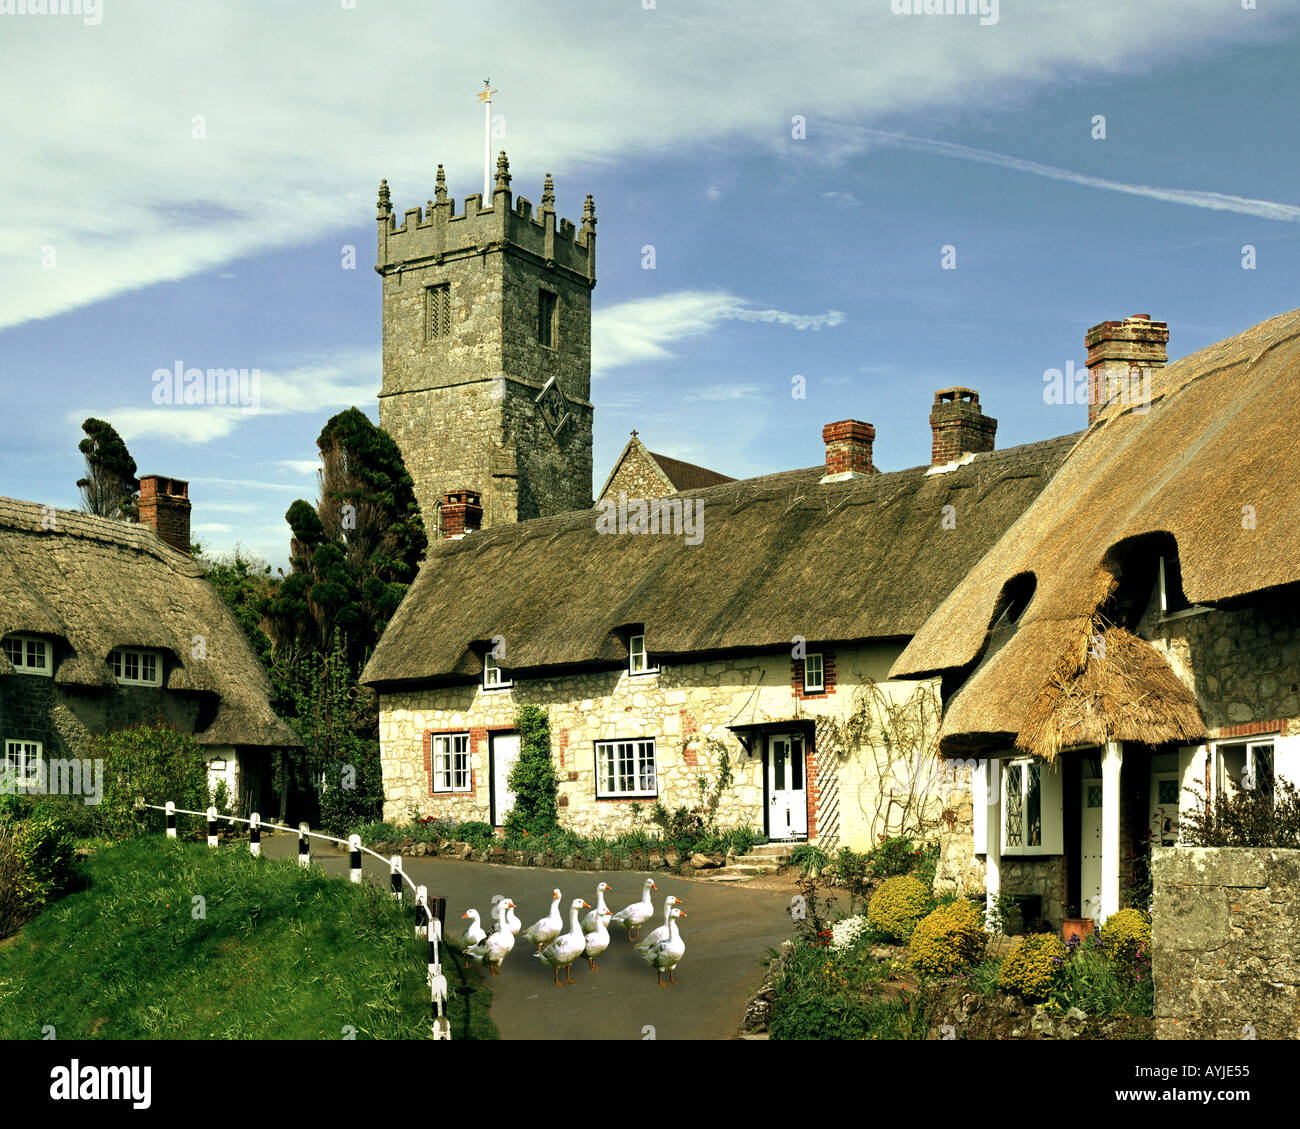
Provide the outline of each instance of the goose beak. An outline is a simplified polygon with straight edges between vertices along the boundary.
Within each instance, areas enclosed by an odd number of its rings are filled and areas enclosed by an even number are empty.
[[[467,919],[469,916],[468,912],[462,914],[462,919]]]
[[[685,912],[679,910],[677,914],[677,916],[683,917],[684,918],[688,916]]]
[[[581,907],[579,908],[592,908],[589,904],[584,901],[583,900]]]
[[[654,880],[650,880],[650,887],[653,889],[657,890],[657,885],[652,881]]]

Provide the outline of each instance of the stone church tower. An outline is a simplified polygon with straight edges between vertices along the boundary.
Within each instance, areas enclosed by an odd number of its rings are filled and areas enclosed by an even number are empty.
[[[466,198],[462,215],[447,194],[443,167],[438,165],[435,194],[425,210],[411,208],[397,227],[386,180],[381,182],[378,203],[378,272],[382,279],[383,370],[379,422],[400,446],[431,539],[446,495],[453,494],[444,533],[453,533],[479,497],[483,528],[592,506],[592,404],[590,400],[591,291],[595,285],[595,214],[591,195],[586,197],[580,229],[555,215],[553,182],[547,174],[538,214],[523,196],[513,201],[505,152],[499,155],[490,208],[477,193]]]

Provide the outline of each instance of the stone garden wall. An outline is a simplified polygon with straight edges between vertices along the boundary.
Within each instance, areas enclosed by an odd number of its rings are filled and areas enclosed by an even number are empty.
[[[1175,847],[1154,850],[1153,967],[1157,1039],[1300,1039],[1300,851],[1262,848],[1203,848]]]

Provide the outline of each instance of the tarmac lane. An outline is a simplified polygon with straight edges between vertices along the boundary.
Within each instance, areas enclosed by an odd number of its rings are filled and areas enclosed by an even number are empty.
[[[524,929],[549,912],[553,888],[562,890],[561,915],[567,930],[569,900],[578,896],[595,906],[597,882],[608,881],[607,905],[615,912],[640,899],[645,878],[654,878],[654,917],[639,931],[642,938],[663,922],[664,897],[676,894],[686,916],[677,922],[687,949],[675,973],[678,984],[657,989],[655,973],[620,929],[611,930],[611,944],[592,971],[583,957],[572,965],[573,986],[555,987],[552,967],[533,955],[536,947],[520,940],[490,982],[494,997],[490,1013],[503,1040],[651,1039],[734,1039],[738,1035],[748,995],[762,979],[766,952],[791,936],[790,891],[782,889],[755,889],[682,877],[665,872],[555,870],[423,857],[403,857],[403,867],[414,883],[447,900],[445,933],[457,941],[468,923],[460,918],[467,908],[477,908],[487,931],[494,929],[491,900],[498,893],[513,900]],[[346,880],[348,856],[313,840],[313,862]],[[295,856],[297,837],[282,832],[263,839],[262,853],[271,859]],[[363,853],[366,879],[388,888],[389,866]],[[471,974],[488,977],[487,970],[471,963]]]

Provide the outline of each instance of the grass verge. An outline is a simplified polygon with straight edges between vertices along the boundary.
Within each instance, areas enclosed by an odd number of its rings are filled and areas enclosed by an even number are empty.
[[[414,937],[414,914],[374,887],[353,885],[292,862],[250,858],[246,851],[181,843],[151,836],[98,852],[86,862],[85,888],[57,902],[0,947],[0,1038],[40,1038],[50,1025],[58,1038],[169,1039],[340,1039],[416,1039],[430,1037],[425,941]],[[491,995],[445,945],[442,965],[451,991],[447,1007],[454,1039],[496,1039],[488,1011]]]

